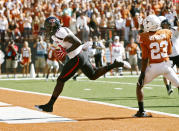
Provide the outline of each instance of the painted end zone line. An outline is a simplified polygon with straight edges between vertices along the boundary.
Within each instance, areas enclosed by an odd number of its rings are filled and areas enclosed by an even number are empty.
[[[0,107],[0,122],[3,122],[9,124],[18,124],[35,123],[41,123],[58,122],[75,122],[77,121],[67,118],[63,118],[65,117],[58,116],[44,112],[42,112],[34,110],[21,107],[17,106],[13,106],[9,107]]]
[[[105,105],[108,106],[117,107],[127,109],[133,110],[137,110],[139,109],[135,108],[119,105],[111,104],[102,102],[94,101],[84,100],[86,99],[75,98],[63,96],[60,96],[60,98],[64,98],[67,99],[80,101],[92,103]],[[5,90],[18,92],[27,93],[41,95],[47,96],[51,96],[51,94],[41,93],[33,92],[29,91],[25,91],[12,89],[0,87],[0,89]],[[157,114],[169,116],[174,117],[179,117],[179,115],[175,114],[166,113],[157,111],[150,110],[146,110],[146,111]]]

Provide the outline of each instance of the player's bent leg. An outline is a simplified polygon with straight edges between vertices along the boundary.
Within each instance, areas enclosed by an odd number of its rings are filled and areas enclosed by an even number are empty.
[[[85,75],[91,80],[95,80],[99,78],[101,76],[105,74],[112,69],[116,68],[117,67],[123,67],[127,68],[131,67],[129,63],[125,61],[120,61],[122,62],[115,61],[114,63],[107,66],[102,67],[95,69],[94,68],[90,63],[86,63],[85,66],[84,64],[82,68],[80,68]]]
[[[47,104],[41,105],[35,105],[35,108],[39,110],[39,111],[52,112],[53,112],[53,106],[56,100],[61,93],[63,89],[64,85],[64,82],[57,80],[57,83],[54,90],[52,95],[51,98]]]
[[[152,117],[151,113],[148,113],[144,111],[143,97],[144,97],[142,88],[144,87],[141,87],[143,86],[137,85],[136,92],[137,96],[138,104],[139,109],[136,114],[135,113],[133,117]]]
[[[163,80],[167,90],[167,92],[169,96],[173,93],[173,89],[171,87],[171,82],[164,77],[163,76]]]
[[[149,113],[146,113],[144,109],[143,97],[144,99],[143,89],[142,89],[145,84],[149,83],[150,82],[156,77],[159,75],[155,73],[155,69],[154,71],[150,66],[148,66],[145,72],[144,85],[139,85],[138,83],[137,85],[136,92],[138,103],[139,110],[137,112],[134,116],[135,117],[151,117],[153,116]]]
[[[166,77],[170,82],[171,80],[172,85],[176,86],[174,87],[179,87],[179,79],[177,75],[173,69],[171,68],[170,67],[168,73],[167,73],[163,76]]]

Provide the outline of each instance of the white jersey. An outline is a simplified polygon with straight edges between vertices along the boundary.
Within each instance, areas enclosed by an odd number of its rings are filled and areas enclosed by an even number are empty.
[[[92,57],[94,55],[95,51],[92,47],[93,43],[92,41],[88,41],[84,43],[83,46],[83,51],[90,57]]]
[[[178,27],[172,27],[171,32],[172,30],[172,45],[173,43],[172,50],[172,55],[171,53],[170,57],[174,57],[179,55],[179,34]]]
[[[119,42],[117,43],[113,43],[112,46],[112,61],[114,62],[115,59],[123,60],[123,56],[125,52],[124,46],[120,43]]]
[[[22,57],[26,57],[29,58],[30,57],[30,53],[28,48],[22,48],[23,53],[22,51]]]
[[[106,61],[107,63],[111,63],[111,58],[109,46],[107,49],[106,47],[105,53]]]
[[[64,40],[67,35],[74,35],[71,30],[65,27],[61,27],[55,34],[55,35],[52,36],[52,38],[54,42],[54,44],[53,42],[54,46],[58,47],[58,45],[60,45],[65,49],[67,50],[68,49],[72,46],[72,43],[68,42],[65,42]],[[79,47],[72,51],[68,53],[67,54],[70,59],[74,58],[74,57],[80,53],[82,49],[82,45],[79,46]]]
[[[4,61],[4,57],[5,57],[4,53],[0,50],[0,63],[1,65]]]

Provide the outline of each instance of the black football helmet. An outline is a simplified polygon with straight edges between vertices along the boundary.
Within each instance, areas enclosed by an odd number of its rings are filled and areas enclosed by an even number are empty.
[[[59,19],[53,16],[49,16],[51,17],[48,17],[45,21],[44,25],[46,36],[49,37],[55,34],[57,30],[61,27]]]
[[[166,24],[167,25],[168,25],[169,30],[171,27],[171,25],[169,21],[167,20],[169,19],[166,19],[162,21],[161,23],[161,27],[164,29]]]

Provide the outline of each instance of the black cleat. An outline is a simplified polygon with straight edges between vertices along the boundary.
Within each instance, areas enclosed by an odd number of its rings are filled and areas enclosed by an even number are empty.
[[[46,104],[44,105],[35,105],[35,108],[40,111],[51,112],[53,112],[53,106]]]
[[[76,77],[73,77],[73,80],[76,81],[77,80]]]
[[[173,93],[173,88],[172,90],[171,81],[169,85],[167,85],[167,92],[169,96]]]
[[[144,111],[145,112],[141,112],[137,111],[137,113],[133,116],[136,117],[152,117],[152,114],[151,113],[147,113]]]
[[[173,89],[168,89],[170,90],[167,90],[169,96],[173,93]]]

